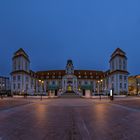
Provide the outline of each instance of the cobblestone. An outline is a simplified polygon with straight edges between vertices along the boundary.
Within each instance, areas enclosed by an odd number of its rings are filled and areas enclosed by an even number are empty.
[[[92,99],[48,99],[50,100],[36,101],[32,101],[29,105],[29,100],[20,100],[21,102],[25,102],[27,103],[18,107],[6,108],[7,111],[3,111],[4,109],[0,110],[0,140],[94,140],[139,140],[140,138],[139,127],[140,129],[140,113],[139,109],[136,111],[133,110],[134,106],[129,105],[130,101],[115,101],[113,104],[108,102],[99,102],[101,103],[96,102]],[[139,106],[140,100],[133,100],[131,104],[136,104],[136,106]],[[132,108],[130,110],[124,107]]]

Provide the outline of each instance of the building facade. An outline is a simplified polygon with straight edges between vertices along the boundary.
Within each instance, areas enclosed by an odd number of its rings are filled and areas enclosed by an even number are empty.
[[[128,91],[128,74],[129,74],[127,70],[127,60],[126,53],[119,48],[117,48],[113,53],[111,56],[110,61],[110,69],[106,71],[86,70],[75,70],[74,67],[72,60],[68,60],[66,66],[64,70],[57,70],[39,71],[35,72],[30,69],[30,61],[29,57],[26,52],[22,49],[20,49],[14,53],[12,60],[11,86],[12,93],[15,94],[22,94],[27,93],[32,95],[36,95],[41,94],[48,95],[52,94],[56,96],[61,95],[65,93],[72,92],[76,94],[83,95],[85,95],[85,90],[90,90],[91,95],[108,94],[110,90],[113,90],[114,94],[118,95],[122,94],[126,94]]]
[[[2,92],[7,93],[5,92],[10,91],[11,88],[10,81],[9,77],[6,77],[0,76],[0,92],[4,93]]]
[[[130,76],[128,79],[129,91],[129,95],[140,95],[140,75],[136,75],[134,76]]]

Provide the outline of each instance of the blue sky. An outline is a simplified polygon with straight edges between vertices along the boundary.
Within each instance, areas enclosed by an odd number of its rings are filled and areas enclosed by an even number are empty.
[[[140,59],[139,55],[140,49],[140,0],[68,0],[6,0],[1,0],[0,3],[0,69],[0,75],[8,75],[11,71],[11,58],[13,54],[17,49],[22,47],[29,54],[31,62],[31,68],[36,71],[37,70],[64,69],[66,64],[67,59],[72,59],[74,63],[76,69],[84,69],[105,70],[109,69],[109,61],[111,53],[118,47],[122,49],[127,53],[128,59],[128,67],[131,74],[140,74]]]

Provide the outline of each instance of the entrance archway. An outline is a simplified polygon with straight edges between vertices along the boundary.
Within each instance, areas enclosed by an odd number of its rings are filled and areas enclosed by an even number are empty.
[[[68,93],[69,92],[72,92],[73,90],[72,86],[70,84],[67,88]]]

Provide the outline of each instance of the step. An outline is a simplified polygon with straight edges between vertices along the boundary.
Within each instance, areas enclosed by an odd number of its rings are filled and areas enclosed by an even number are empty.
[[[80,96],[75,93],[64,93],[59,97],[64,98],[80,98]]]

